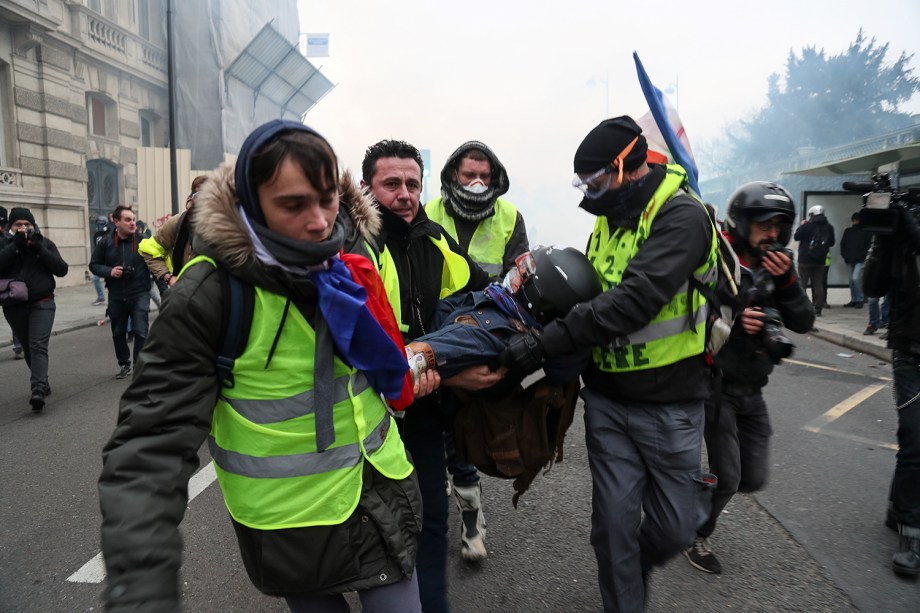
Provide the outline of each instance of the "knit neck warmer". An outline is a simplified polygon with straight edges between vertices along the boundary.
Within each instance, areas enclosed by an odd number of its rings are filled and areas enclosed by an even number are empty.
[[[337,216],[330,238],[320,243],[315,243],[288,238],[272,231],[258,222],[250,219],[245,209],[240,208],[240,213],[249,233],[257,259],[264,265],[277,267],[295,275],[304,276],[315,269],[323,267],[325,261],[339,253],[344,243],[345,230],[343,221]]]
[[[496,188],[492,185],[484,192],[480,194],[474,194],[466,190],[457,182],[452,181],[446,187],[442,187],[443,202],[446,210],[453,216],[472,221],[479,221],[493,214],[497,197]]]

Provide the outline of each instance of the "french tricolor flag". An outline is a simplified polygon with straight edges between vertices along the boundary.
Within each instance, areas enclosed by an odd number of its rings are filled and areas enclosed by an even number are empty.
[[[638,55],[635,51],[633,55],[641,87],[651,111],[636,120],[648,142],[648,161],[652,163],[677,163],[687,171],[690,185],[694,192],[699,196],[698,171],[686,132],[676,109],[659,89],[653,85],[640,60]]]

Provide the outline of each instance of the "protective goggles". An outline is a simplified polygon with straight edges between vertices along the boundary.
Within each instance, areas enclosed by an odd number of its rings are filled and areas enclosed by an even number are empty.
[[[572,185],[583,193],[586,198],[595,199],[599,198],[609,190],[611,181],[606,175],[611,174],[615,169],[618,171],[617,180],[618,184],[622,182],[623,172],[623,160],[629,155],[639,139],[638,134],[609,165],[604,167],[587,177],[583,178],[576,174],[573,180]],[[602,178],[605,179],[598,184],[597,181]]]
[[[517,292],[525,281],[536,273],[536,264],[533,256],[531,252],[525,252],[516,258],[515,264],[506,274],[502,282],[502,286],[512,294]]]

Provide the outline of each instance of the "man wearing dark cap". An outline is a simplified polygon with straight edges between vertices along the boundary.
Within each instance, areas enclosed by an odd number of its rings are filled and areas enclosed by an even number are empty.
[[[62,258],[55,244],[40,232],[33,214],[27,207],[12,207],[9,214],[10,231],[0,242],[0,278],[17,280],[25,283],[26,289],[24,300],[4,304],[2,308],[4,316],[15,336],[21,340],[25,359],[30,371],[31,405],[33,412],[41,412],[45,404],[45,399],[51,392],[48,380],[48,367],[49,363],[48,346],[56,310],[54,291],[56,287],[55,277],[64,277],[68,271],[68,265]]]
[[[704,357],[707,307],[705,298],[688,284],[691,277],[710,285],[716,280],[717,238],[708,213],[690,190],[686,171],[681,166],[647,164],[647,143],[634,119],[624,116],[604,121],[588,133],[574,154],[575,186],[585,194],[580,207],[597,217],[587,252],[606,290],[590,301],[576,305],[568,315],[547,325],[542,334],[525,333],[512,338],[503,357],[507,366],[527,371],[540,367],[547,358],[593,347],[593,362],[583,376],[586,436],[593,482],[592,544],[598,561],[600,586],[605,611],[638,612],[644,609],[648,572],[692,544],[697,528],[706,517],[712,477],[701,474],[701,450],[704,420],[704,399],[708,396],[709,368]]]
[[[8,213],[5,207],[0,206],[0,234],[5,238],[8,224]],[[24,358],[24,354],[22,346],[15,333],[12,336],[12,343],[14,355],[14,359],[19,360]]]

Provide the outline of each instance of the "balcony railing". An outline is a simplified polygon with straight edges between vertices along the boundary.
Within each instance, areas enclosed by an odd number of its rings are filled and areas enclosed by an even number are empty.
[[[141,37],[138,33],[125,28],[80,4],[69,4],[68,7],[73,15],[73,23],[76,24],[74,35],[81,40],[89,52],[95,52],[103,56],[114,60],[122,65],[125,70],[136,72],[165,82],[167,67],[167,55],[164,49]]]
[[[88,15],[88,35],[91,40],[120,54],[126,54],[126,42],[127,34],[108,23],[94,16]]]
[[[0,167],[0,189],[7,190],[11,188],[21,190],[22,188],[22,175],[21,170],[12,168]]]

